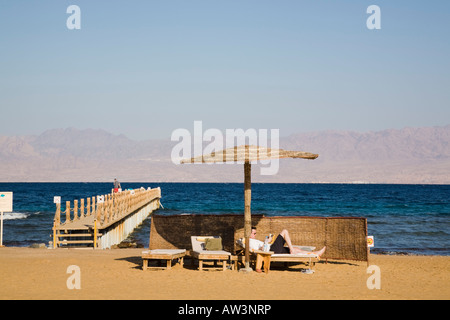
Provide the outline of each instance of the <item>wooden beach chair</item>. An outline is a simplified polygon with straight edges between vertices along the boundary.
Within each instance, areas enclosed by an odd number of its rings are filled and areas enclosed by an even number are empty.
[[[292,245],[304,251],[308,251],[308,253],[286,254],[270,254],[269,256],[265,255],[263,251],[258,250],[255,252],[251,250],[250,252],[257,261],[263,258],[260,256],[265,256],[264,259],[265,269],[267,273],[270,269],[270,262],[282,262],[286,263],[291,262],[307,262],[308,268],[312,273],[315,262],[319,262],[319,256],[311,252],[315,249],[315,247],[309,246],[304,246]],[[239,247],[245,248],[245,243],[242,239],[238,239],[236,242]],[[257,265],[257,269],[261,267]]]
[[[308,268],[312,273],[314,265],[314,263],[319,261],[319,256],[311,252],[306,253],[286,254],[275,254],[271,255],[271,261],[274,262],[286,262],[284,263],[293,262],[307,262]],[[315,249],[315,247],[295,246],[305,251],[311,251]]]
[[[186,253],[186,249],[156,249],[154,250],[148,250],[142,252],[143,266],[144,271],[150,268],[162,268],[167,270],[171,269],[173,260],[177,260],[183,266],[184,257]],[[166,267],[149,267],[148,264],[149,260],[166,260]]]
[[[225,271],[227,266],[227,263],[232,253],[222,250],[221,237],[217,236],[191,236],[192,249],[190,253],[191,257],[198,260],[199,264],[199,270],[202,271],[203,269],[203,261],[213,261],[215,265],[217,261],[222,262],[222,270]],[[217,245],[215,249],[213,245]],[[208,268],[211,269],[218,269],[216,268]]]

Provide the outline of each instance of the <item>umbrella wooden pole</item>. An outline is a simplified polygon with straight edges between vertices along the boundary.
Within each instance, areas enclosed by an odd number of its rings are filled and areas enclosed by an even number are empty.
[[[244,199],[245,203],[244,216],[244,226],[245,248],[245,269],[250,270],[249,244],[249,240],[251,232],[251,164],[248,162],[244,162]]]

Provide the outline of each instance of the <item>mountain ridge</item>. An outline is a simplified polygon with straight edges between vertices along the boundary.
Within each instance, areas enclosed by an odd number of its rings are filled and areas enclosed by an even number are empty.
[[[48,130],[36,136],[0,136],[0,181],[5,182],[80,182],[111,181],[116,177],[122,181],[187,182],[242,182],[243,170],[240,165],[174,165],[170,159],[172,148],[178,143],[168,140],[151,140],[135,141],[123,135],[116,135],[101,129],[56,128]],[[436,127],[410,127],[366,132],[329,130],[297,133],[284,137],[280,137],[279,146],[284,149],[305,151],[319,154],[319,159],[312,161],[293,159],[280,159],[278,175],[270,176],[261,176],[257,167],[264,165],[254,165],[252,180],[256,182],[377,183],[419,183],[450,184],[450,125]]]

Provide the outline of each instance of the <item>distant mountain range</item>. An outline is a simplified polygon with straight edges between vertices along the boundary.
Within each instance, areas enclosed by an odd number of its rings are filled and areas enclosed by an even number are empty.
[[[178,142],[163,140],[134,141],[123,135],[115,135],[102,130],[69,128],[48,130],[37,136],[0,136],[0,182],[87,182],[112,181],[115,177],[124,182],[243,182],[243,165],[218,164],[212,165],[202,164],[176,165],[170,160],[172,149]],[[293,134],[289,136],[280,138],[280,148],[318,153],[320,158],[314,160],[292,159],[280,159],[278,174],[270,176],[260,175],[259,165],[252,166],[252,181],[257,182],[336,183],[383,183],[450,184],[450,125],[442,127],[405,128],[400,130],[387,130],[372,132],[332,131],[323,131]]]

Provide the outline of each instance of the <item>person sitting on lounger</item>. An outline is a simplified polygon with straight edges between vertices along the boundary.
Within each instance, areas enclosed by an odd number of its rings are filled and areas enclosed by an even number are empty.
[[[273,238],[269,238],[269,243],[272,243],[270,247],[270,251],[272,251],[276,254],[293,254],[300,253],[307,254],[313,253],[320,257],[326,251],[326,246],[320,250],[311,252],[302,250],[292,245],[289,233],[286,229],[283,229],[277,237],[273,243],[272,242]],[[256,239],[256,228],[253,227],[250,237],[250,244],[249,248],[252,250],[262,250],[264,243]],[[287,247],[283,246],[287,243]]]

